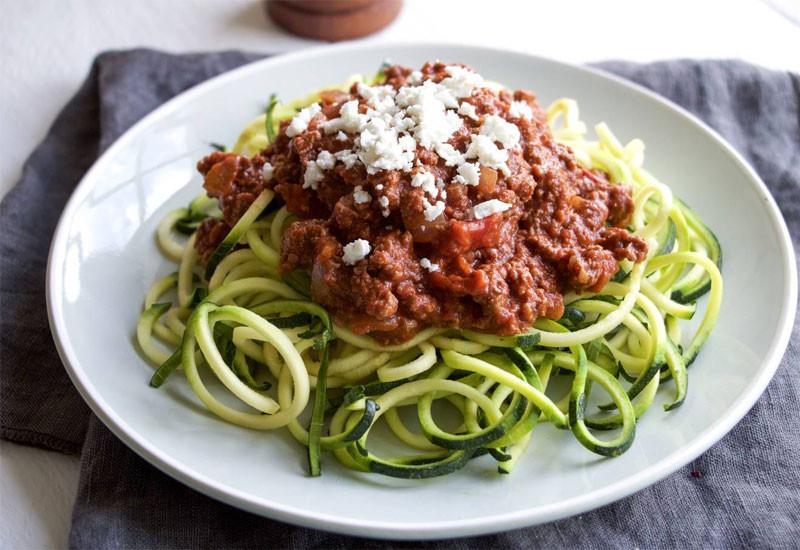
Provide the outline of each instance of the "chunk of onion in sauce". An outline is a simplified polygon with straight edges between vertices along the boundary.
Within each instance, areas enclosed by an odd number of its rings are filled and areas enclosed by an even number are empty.
[[[490,197],[494,192],[498,176],[497,171],[491,168],[484,166],[480,166],[480,175],[477,187],[477,192],[479,197]]]

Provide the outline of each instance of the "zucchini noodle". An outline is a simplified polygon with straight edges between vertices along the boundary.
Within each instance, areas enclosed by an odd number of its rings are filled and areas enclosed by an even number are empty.
[[[155,234],[160,250],[176,267],[148,290],[135,334],[142,355],[157,368],[149,383],[159,388],[174,371],[181,371],[199,400],[221,420],[255,430],[286,428],[300,444],[307,447],[310,473],[319,475],[322,453],[332,453],[346,468],[404,478],[429,478],[454,472],[481,455],[495,461],[499,473],[509,474],[528,448],[535,447],[534,428],[550,423],[591,451],[604,456],[617,456],[632,446],[638,422],[665,388],[664,410],[678,408],[687,397],[688,370],[715,326],[722,299],[721,250],[716,237],[692,210],[644,168],[644,144],[637,138],[623,145],[604,122],[593,127],[597,138],[591,139],[574,100],[560,98],[546,112],[555,140],[571,148],[583,168],[606,171],[612,182],[632,186],[635,208],[629,230],[649,243],[649,256],[642,263],[621,262],[618,274],[599,293],[565,294],[565,314],[559,321],[540,319],[525,334],[507,336],[429,327],[402,344],[385,345],[334,323],[324,308],[309,299],[308,277],[278,275],[281,236],[293,219],[285,207],[273,208],[274,193],[266,189],[251,205],[203,267],[195,248],[195,231],[205,217],[220,215],[213,201],[204,195],[164,216]],[[243,131],[233,150],[251,156],[264,148],[275,135],[281,122],[321,97],[318,93],[283,105],[271,97],[269,108]],[[389,457],[380,455],[370,433],[382,417],[388,430],[409,452]],[[704,312],[693,335],[682,324],[700,309]],[[570,389],[566,395],[556,393],[554,386]],[[611,437],[598,437],[599,431],[613,430]],[[346,90],[355,79],[338,88]]]

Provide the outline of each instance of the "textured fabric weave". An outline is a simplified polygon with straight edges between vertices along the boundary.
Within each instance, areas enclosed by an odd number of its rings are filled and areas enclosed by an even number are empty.
[[[246,513],[210,499],[165,476],[132,453],[89,412],[68,379],[54,349],[47,322],[43,288],[48,247],[60,211],[81,176],[100,153],[136,121],[163,102],[199,82],[261,56],[231,52],[181,56],[140,50],[102,54],[96,61],[84,85],[59,116],[47,136],[25,165],[21,181],[0,203],[0,434],[4,439],[82,455],[81,476],[69,544],[77,548],[217,547],[342,548],[446,547],[451,548],[522,547],[580,548],[797,547],[800,536],[800,330],[795,320],[792,339],[778,371],[761,399],[733,431],[699,459],[661,482],[626,499],[575,518],[489,536],[436,542],[390,542],[346,537],[280,523]],[[800,246],[800,76],[769,71],[738,62],[675,61],[641,65],[619,62],[602,63],[599,67],[657,91],[707,121],[752,163],[775,197],[787,221],[795,247]]]

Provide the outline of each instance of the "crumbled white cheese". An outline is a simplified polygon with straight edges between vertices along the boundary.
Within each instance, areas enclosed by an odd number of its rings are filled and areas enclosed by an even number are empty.
[[[479,120],[479,117],[477,113],[476,109],[474,105],[466,102],[462,102],[459,107],[457,112],[461,115],[466,116],[474,120]]]
[[[438,156],[442,158],[445,162],[446,166],[456,166],[465,162],[464,155],[457,150],[449,143],[441,143],[436,145],[435,150]]]
[[[369,242],[363,239],[356,239],[343,247],[343,260],[346,265],[353,265],[363,259],[370,253],[371,249]]]
[[[407,115],[406,111],[401,109],[393,115],[391,123],[399,133],[406,133],[412,131],[416,125],[415,120]],[[416,140],[414,146],[416,149]],[[412,139],[414,137],[408,136]]]
[[[397,92],[393,87],[385,85],[383,86],[369,86],[363,83],[358,83],[357,90],[360,96],[366,100],[367,104],[379,113],[393,113],[397,110],[394,98]]]
[[[341,161],[345,166],[348,169],[352,168],[358,160],[358,155],[349,149],[345,149],[334,153],[334,159]]]
[[[472,94],[473,89],[483,84],[483,77],[475,72],[460,66],[447,66],[445,70],[449,76],[441,81],[441,85],[449,89],[454,96],[459,98],[468,97]]]
[[[445,184],[443,180],[441,179],[437,179],[436,182],[436,187],[438,191],[439,195],[442,200],[446,200],[447,198],[447,193],[445,189]]]
[[[359,104],[358,100],[352,100],[343,104],[340,110],[340,117],[326,121],[322,126],[327,135],[341,131],[352,133],[356,133],[361,131],[367,123],[368,116],[359,112]]]
[[[513,101],[510,107],[508,112],[510,117],[516,118],[520,118],[531,119],[533,115],[532,110],[530,106],[527,102],[521,101]]]
[[[264,182],[268,182],[273,178],[274,167],[269,162],[265,162],[262,169],[262,176]]]
[[[415,153],[404,149],[400,143],[396,130],[388,126],[382,118],[371,118],[356,141],[358,148],[358,157],[366,167],[369,174],[374,174],[383,170],[410,170],[413,164]]]
[[[450,109],[457,109],[459,105],[458,100],[451,90],[444,87],[440,84],[436,90],[435,97],[437,100],[441,101],[445,108]]]
[[[382,196],[378,198],[378,202],[381,207],[381,212],[384,217],[388,217],[390,213],[389,208],[389,200],[387,196]]]
[[[303,189],[310,188],[316,191],[319,183],[324,179],[324,174],[315,161],[310,161],[305,165]]]
[[[507,176],[510,172],[506,163],[508,159],[508,151],[498,148],[493,140],[486,136],[480,135],[472,135],[470,144],[465,155],[466,158],[477,158],[480,164],[492,168],[499,169]]]
[[[409,87],[403,87],[397,92],[396,101],[398,106],[404,108],[408,116],[414,120],[416,125],[413,131],[414,138],[423,148],[430,149],[435,145],[447,141],[458,128],[463,124],[461,118],[454,112],[445,109],[449,106],[457,107],[457,103],[451,93],[441,85],[428,80],[419,86]]]
[[[354,199],[355,204],[362,204],[371,202],[371,196],[361,185],[357,185],[354,189],[353,193]]]
[[[308,161],[305,166],[303,188],[310,188],[316,191],[319,183],[324,179],[324,171],[333,168],[338,157],[325,150],[321,150],[315,160]]]
[[[424,210],[424,216],[427,221],[433,221],[443,213],[445,209],[445,203],[442,201],[436,201],[434,205],[427,204]]]
[[[317,156],[316,163],[320,169],[325,170],[329,170],[334,167],[336,160],[333,154],[326,150],[321,150]]]
[[[379,183],[380,184],[376,184],[375,187],[376,190],[379,191],[383,190],[384,186],[383,184]]]
[[[419,146],[434,151],[444,160],[446,166],[457,167],[455,182],[475,186],[479,180],[479,163],[508,173],[508,150],[519,142],[519,130],[515,125],[496,115],[485,117],[479,135],[474,135],[466,153],[462,153],[446,142],[463,126],[462,116],[480,120],[474,105],[458,99],[467,97],[484,82],[481,76],[463,67],[447,66],[447,76],[439,83],[424,79],[419,70],[412,73],[407,80],[408,84],[397,90],[387,85],[370,86],[360,82],[355,89],[366,105],[365,113],[356,98],[343,103],[339,110],[339,117],[323,122],[322,129],[342,141],[353,139],[353,148],[332,154],[327,151],[319,152],[316,161],[307,162],[303,187],[315,189],[324,176],[324,170],[331,170],[338,160],[350,169],[359,161],[364,164],[369,175],[385,170],[399,170],[408,172],[420,164],[415,152]],[[425,214],[430,221],[444,212],[444,182],[436,181],[433,175],[421,171],[411,180],[435,203],[426,203]],[[290,137],[304,130],[313,116],[320,112],[319,105],[313,105],[302,110],[293,120],[287,133]],[[388,198],[381,197],[377,200],[383,206],[384,215],[388,216]],[[363,188],[353,193],[363,202],[368,194]],[[517,110],[523,109],[523,102],[511,106]],[[466,162],[475,158],[478,162]],[[383,186],[375,186],[378,192]]]
[[[400,137],[398,141],[402,149],[407,152],[416,152],[416,141],[411,135],[405,134]]]
[[[439,190],[436,185],[436,180],[433,174],[429,172],[417,172],[413,177],[411,181],[412,187],[420,187],[427,194],[434,198],[438,195]]]
[[[511,208],[511,205],[497,199],[492,199],[478,204],[473,207],[473,215],[475,219],[482,219],[494,214],[503,212]]]
[[[518,127],[514,124],[507,121],[501,117],[496,115],[490,115],[485,118],[481,126],[480,134],[489,138],[493,141],[501,143],[505,149],[509,149],[517,145],[520,139],[520,133]]]
[[[419,263],[420,263],[421,268],[422,267],[430,272],[434,272],[439,270],[439,265],[431,262],[428,258],[422,258]]]
[[[322,110],[319,104],[315,103],[301,110],[292,120],[286,130],[286,135],[291,138],[301,133],[306,130],[311,119]]]
[[[480,169],[478,163],[468,163],[466,162],[458,166],[457,171],[458,175],[454,178],[456,182],[468,185],[478,185],[480,177]]]

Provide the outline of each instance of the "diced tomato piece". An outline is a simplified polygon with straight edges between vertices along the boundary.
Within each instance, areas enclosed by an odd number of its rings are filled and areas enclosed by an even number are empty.
[[[462,252],[476,249],[496,246],[499,242],[503,224],[503,217],[499,213],[482,219],[460,221],[451,219],[446,234],[446,238],[442,240],[442,246],[446,251],[446,255],[454,255]]]
[[[225,158],[213,165],[206,175],[204,183],[204,187],[210,197],[220,198],[233,192],[233,186],[239,167],[241,157],[238,155],[231,154],[225,156]]]

